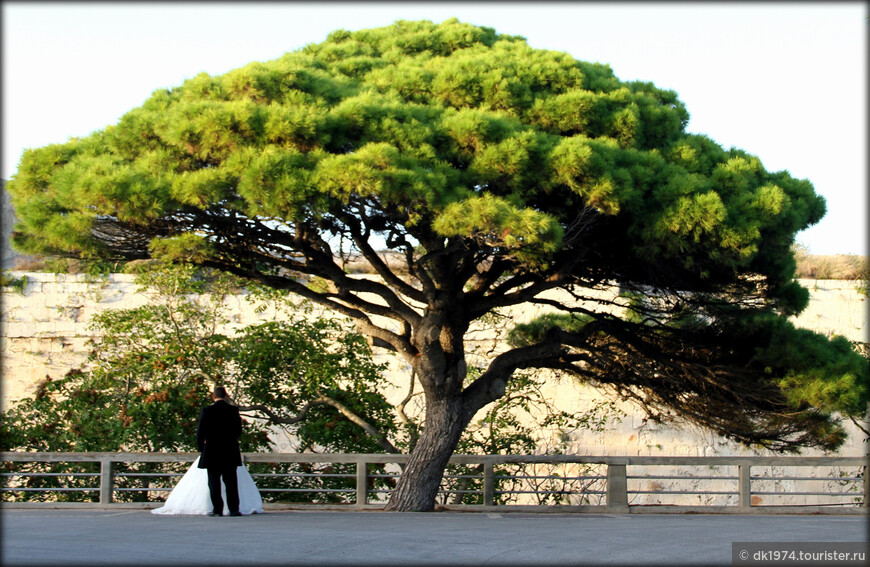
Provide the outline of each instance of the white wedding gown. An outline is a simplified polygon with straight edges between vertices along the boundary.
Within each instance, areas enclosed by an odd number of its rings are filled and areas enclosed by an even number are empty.
[[[169,515],[206,515],[212,512],[212,506],[208,484],[207,470],[198,468],[199,459],[198,457],[172,490],[163,507],[151,510],[152,514]],[[263,513],[262,500],[258,489],[246,467],[242,465],[237,468],[237,472],[240,507],[239,512],[244,515]],[[221,485],[224,504],[223,514],[228,516],[229,512],[227,505],[226,489],[222,481]]]

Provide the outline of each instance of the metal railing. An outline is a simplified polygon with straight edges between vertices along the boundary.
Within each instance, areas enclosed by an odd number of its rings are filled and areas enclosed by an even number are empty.
[[[860,457],[638,457],[558,455],[454,455],[450,460],[438,501],[445,509],[472,510],[635,513],[654,512],[753,513],[868,513],[867,459]],[[3,505],[58,505],[58,501],[85,500],[100,506],[158,506],[198,453],[51,453],[1,452]],[[376,508],[383,506],[408,455],[376,454],[244,453],[244,459],[268,508],[329,504],[355,508]]]

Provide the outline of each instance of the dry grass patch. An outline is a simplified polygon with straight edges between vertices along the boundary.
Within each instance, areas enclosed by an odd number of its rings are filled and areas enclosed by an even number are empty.
[[[870,271],[867,256],[842,254],[836,255],[813,255],[798,251],[796,255],[797,267],[797,277],[810,279],[859,280],[866,280]]]

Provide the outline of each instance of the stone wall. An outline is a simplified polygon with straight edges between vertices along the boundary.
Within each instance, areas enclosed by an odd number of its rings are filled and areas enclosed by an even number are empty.
[[[54,274],[30,272],[8,272],[8,277],[19,282],[19,290],[9,287],[3,288],[0,321],[2,332],[2,395],[0,401],[4,406],[33,393],[37,382],[47,376],[60,377],[70,369],[81,366],[87,357],[88,342],[95,334],[88,326],[92,315],[106,309],[132,308],[148,302],[147,295],[139,292],[132,275],[112,274],[106,279],[93,279],[81,274]],[[568,448],[572,453],[604,455],[677,455],[698,456],[748,454],[745,450],[710,433],[693,428],[677,428],[649,423],[632,406],[622,406],[625,416],[600,433],[582,432],[571,437]],[[856,341],[867,341],[867,300],[860,290],[860,282],[829,280],[802,280],[811,293],[810,306],[794,321],[797,325],[830,335],[839,334]],[[564,409],[582,408],[602,399],[596,390],[564,379],[549,386],[548,396]],[[239,295],[227,299],[233,326],[252,324],[275,314],[255,313],[253,305]],[[400,364],[393,364],[392,380],[396,387],[392,395],[398,401],[406,393],[407,381]],[[843,455],[855,456],[867,454],[861,435],[856,434],[842,451]],[[535,316],[535,310],[528,309],[514,314],[514,319],[523,320]],[[555,438],[561,432],[550,432]]]

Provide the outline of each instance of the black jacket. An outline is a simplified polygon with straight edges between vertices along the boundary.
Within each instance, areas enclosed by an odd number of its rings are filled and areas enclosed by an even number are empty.
[[[197,446],[201,453],[198,468],[225,468],[242,465],[240,449],[238,441],[242,431],[242,424],[238,408],[222,400],[218,400],[213,404],[203,409],[201,413],[197,430]]]

